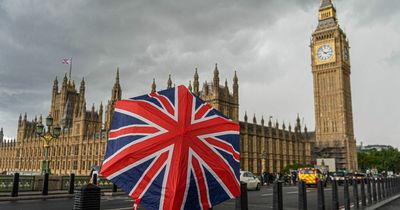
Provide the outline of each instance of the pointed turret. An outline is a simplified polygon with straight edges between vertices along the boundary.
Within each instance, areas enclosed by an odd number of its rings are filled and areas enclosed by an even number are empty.
[[[333,5],[332,0],[322,0],[321,2],[320,9],[322,9],[326,7],[333,7]]]
[[[155,78],[153,78],[153,80],[151,88],[151,93],[157,92],[156,91],[156,85]]]
[[[167,83],[167,87],[168,89],[173,87],[172,86],[171,74],[169,74],[169,77]]]
[[[122,91],[121,90],[120,82],[119,67],[117,67],[116,76],[115,82],[112,90],[112,95],[111,100],[114,102],[118,100],[121,100]]]
[[[254,113],[253,120],[253,124],[257,124],[256,115]]]
[[[264,119],[262,115],[261,122],[262,127],[264,127]]]
[[[56,77],[53,83],[53,94],[56,94],[58,91],[58,81],[57,77]]]
[[[83,76],[80,84],[80,93],[84,92],[85,90],[85,80]]]
[[[192,88],[191,79],[189,82],[188,88],[192,93]]]
[[[208,95],[209,93],[209,89],[207,81],[206,80],[203,86],[203,91],[204,95]]]
[[[195,95],[199,95],[199,77],[198,72],[196,67],[195,70],[193,85],[193,90],[195,91],[193,91]]]
[[[21,126],[22,122],[22,114],[20,113],[18,122],[18,126]]]
[[[272,120],[271,122],[272,117],[270,115],[268,123],[268,127],[272,127]]]
[[[319,23],[317,28],[317,32],[319,30],[323,30],[330,27],[336,26],[338,23],[337,24],[336,10],[334,6],[333,5],[331,0],[322,0],[321,3],[319,10]]]
[[[238,83],[238,79],[236,71],[235,71],[233,79],[233,95],[235,99],[235,100],[238,104],[238,91],[239,87]]]
[[[246,123],[248,120],[247,111],[245,111],[244,120]]]
[[[4,142],[3,141],[4,136],[3,129],[2,127],[0,130],[0,143]]]
[[[25,111],[24,118],[24,122],[27,122],[27,113]]]
[[[213,82],[213,90],[216,97],[218,98],[219,94],[219,71],[217,66],[217,62],[215,65],[214,73]]]
[[[286,128],[284,121],[283,121],[282,125],[282,129],[285,130]]]
[[[66,89],[67,87],[68,78],[67,80],[67,75],[65,72],[64,79],[63,77],[62,89]]]

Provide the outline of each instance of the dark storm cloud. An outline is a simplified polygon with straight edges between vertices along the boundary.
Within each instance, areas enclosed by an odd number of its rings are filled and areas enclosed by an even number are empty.
[[[310,35],[317,22],[318,0],[263,0],[245,1],[241,0],[203,1],[153,1],[149,0],[135,1],[122,0],[118,1],[75,0],[71,1],[37,0],[26,1],[6,0],[0,3],[0,125],[5,127],[6,136],[15,136],[15,128],[19,113],[27,112],[30,119],[36,114],[47,113],[49,106],[49,99],[53,79],[58,76],[59,82],[68,70],[68,65],[62,65],[60,59],[73,56],[73,78],[76,84],[85,76],[87,87],[87,103],[89,107],[93,103],[106,102],[110,96],[116,68],[120,67],[123,96],[127,97],[148,92],[152,78],[155,77],[159,88],[165,88],[168,74],[172,74],[173,82],[177,84],[187,84],[192,77],[195,67],[199,67],[200,80],[211,80],[214,63],[219,63],[221,81],[227,78],[230,85],[234,70],[238,71],[241,95],[241,114],[246,110],[267,116],[272,115],[280,120],[293,120],[297,113],[304,115],[306,123],[312,128],[314,120],[309,48],[308,47]],[[373,27],[377,30],[385,30],[380,26],[399,23],[396,12],[399,4],[396,0],[384,1],[371,0],[368,4],[364,0],[350,1],[338,0],[336,5],[342,26],[349,29],[348,34],[352,43],[353,85],[354,93],[358,93],[354,101],[356,135],[368,139],[368,123],[357,122],[357,116],[365,116],[356,113],[358,103],[368,98],[362,94],[364,82],[375,77],[367,74],[363,81],[358,82],[356,67],[364,69],[360,58],[367,56],[373,63],[373,56],[369,57],[361,45],[374,37],[365,36],[365,32],[376,35],[367,29]],[[393,61],[390,65],[400,65],[395,61],[397,56],[394,50],[391,55],[380,56],[380,60]],[[400,33],[393,30],[393,35],[386,40],[394,39]],[[367,25],[369,19],[374,22],[373,26]]]

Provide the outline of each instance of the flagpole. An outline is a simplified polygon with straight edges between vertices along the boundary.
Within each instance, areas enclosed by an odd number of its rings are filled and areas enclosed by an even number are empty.
[[[70,59],[70,65],[69,74],[69,78],[71,81],[71,77],[72,65],[72,56]]]

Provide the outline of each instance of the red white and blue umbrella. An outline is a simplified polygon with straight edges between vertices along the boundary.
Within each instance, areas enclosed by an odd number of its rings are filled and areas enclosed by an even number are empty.
[[[116,105],[105,156],[101,171],[101,174],[128,193],[138,203],[148,210],[158,209],[163,210],[197,209],[206,210],[224,201],[240,195],[240,184],[239,125],[226,117],[196,96],[191,93],[185,86],[177,87],[125,100],[118,101]]]

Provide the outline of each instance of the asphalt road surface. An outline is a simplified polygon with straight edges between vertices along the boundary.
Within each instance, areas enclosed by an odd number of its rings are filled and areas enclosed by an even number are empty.
[[[12,201],[0,202],[0,209],[4,210],[71,210],[73,206],[74,200],[72,199],[49,199],[47,200]],[[272,186],[263,186],[260,191],[248,191],[249,209],[251,210],[272,209]],[[133,204],[132,199],[124,195],[119,196],[102,196],[101,203],[101,210],[132,210]],[[298,201],[298,189],[294,186],[288,186],[283,188],[283,202],[284,209],[293,210],[298,209],[297,205]],[[317,192],[316,188],[307,188],[307,193],[308,209],[317,209]],[[235,200],[230,200],[212,208],[215,210],[233,210],[235,207]],[[325,201],[326,209],[331,209],[331,203],[332,192],[329,186],[325,190]],[[343,206],[344,201],[343,198],[343,187],[339,187],[339,193],[340,206]],[[352,198],[352,188],[350,185],[349,192]]]

